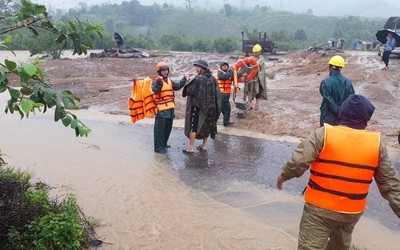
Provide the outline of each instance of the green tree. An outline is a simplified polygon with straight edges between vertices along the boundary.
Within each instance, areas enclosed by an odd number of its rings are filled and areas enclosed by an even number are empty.
[[[279,31],[274,31],[271,33],[271,37],[276,41],[287,41],[288,39],[286,32],[287,31],[281,30]]]
[[[260,8],[261,12],[265,13],[269,11],[270,11],[271,8],[268,6],[263,6]]]
[[[226,53],[234,51],[239,48],[239,45],[237,40],[232,38],[219,38],[215,40],[214,41],[214,47],[216,52],[221,53]]]
[[[307,40],[307,36],[305,30],[303,29],[300,29],[296,30],[294,37],[295,39],[299,41],[303,41]]]
[[[78,119],[78,117],[66,109],[73,106],[80,100],[69,91],[65,90],[56,90],[46,83],[43,71],[38,66],[39,60],[37,57],[33,63],[23,63],[19,65],[15,62],[7,59],[2,64],[0,61],[0,94],[8,92],[10,98],[7,102],[5,113],[18,113],[23,118],[28,118],[31,113],[35,114],[37,111],[45,113],[49,108],[54,108],[54,121],[61,121],[64,126],[74,129],[76,136],[86,136],[90,133],[90,129]],[[78,19],[58,27],[53,24],[49,17],[45,6],[31,3],[30,1],[22,0],[21,7],[18,12],[0,16],[0,35],[8,34],[6,38],[0,40],[0,46],[11,51],[9,45],[13,37],[7,33],[26,28],[30,30],[33,34],[38,35],[40,30],[44,30],[53,33],[56,37],[55,42],[61,44],[65,47],[69,45],[73,48],[73,54],[86,54],[88,48],[92,47],[92,43],[88,41],[102,35],[102,26],[92,25],[87,22],[82,22]],[[11,86],[11,76],[16,76],[17,80],[17,87]],[[0,162],[4,162],[3,161],[0,154]]]
[[[225,16],[227,17],[231,17],[233,13],[233,10],[231,5],[229,4],[224,4],[224,8]]]
[[[48,31],[44,31],[38,36],[35,35],[25,36],[22,42],[22,46],[29,49],[31,56],[36,55],[42,55],[47,58],[54,59],[60,59],[62,54],[63,54],[64,48],[63,44],[53,42],[57,39],[57,35],[53,33]]]
[[[202,39],[197,39],[193,44],[193,49],[194,51],[203,52],[210,52],[211,50],[211,48],[210,41]]]
[[[190,51],[192,50],[192,46],[188,43],[190,42],[185,41],[182,36],[170,35],[163,35],[159,40],[159,44],[160,44],[162,48],[170,50],[181,51]]]

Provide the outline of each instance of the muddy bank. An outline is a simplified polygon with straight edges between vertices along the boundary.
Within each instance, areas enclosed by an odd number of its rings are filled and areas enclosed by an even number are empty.
[[[260,132],[267,135],[278,136],[290,136],[300,138],[306,137],[311,130],[319,127],[319,108],[321,101],[321,97],[319,93],[319,84],[328,74],[326,67],[331,54],[309,53],[301,49],[287,54],[274,56],[269,60],[269,56],[264,56],[267,63],[267,73],[274,77],[268,80],[268,92],[269,100],[262,101],[260,110],[249,112],[246,119],[237,119],[233,127],[248,131]],[[136,59],[106,58],[84,58],[72,60],[45,61],[42,65],[51,82],[56,88],[68,88],[82,98],[81,106],[86,107],[90,106],[107,113],[128,115],[127,100],[131,94],[131,79],[155,75],[155,65],[160,61],[166,61],[170,66],[170,74],[173,79],[180,79],[185,72],[195,73],[191,62],[201,58],[208,61],[212,70],[216,70],[220,60],[227,60],[232,66],[241,55],[198,53],[183,53],[173,52],[162,56]],[[397,136],[400,129],[400,90],[399,86],[400,72],[396,69],[400,63],[399,59],[392,59],[390,63],[392,67],[387,71],[381,70],[383,64],[376,52],[366,51],[351,51],[340,54],[346,59],[346,66],[342,73],[352,80],[356,92],[365,95],[372,101],[376,108],[375,112],[369,125],[369,129],[380,131],[387,145],[398,148]],[[178,119],[184,118],[185,99],[181,97],[181,93],[176,92],[176,114]],[[238,98],[243,95],[240,91]],[[236,107],[233,107],[233,115]]]

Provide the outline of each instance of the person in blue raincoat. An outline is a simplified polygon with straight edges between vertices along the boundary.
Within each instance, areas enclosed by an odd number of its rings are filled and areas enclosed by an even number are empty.
[[[334,56],[328,61],[329,67],[329,76],[321,82],[319,91],[323,99],[321,105],[320,110],[321,114],[320,119],[320,127],[327,123],[331,125],[336,125],[339,111],[342,103],[350,96],[355,94],[355,92],[351,81],[347,78],[342,75],[341,71],[345,65],[345,61],[343,57],[339,56]]]
[[[384,45],[384,49],[382,57],[382,60],[385,64],[385,68],[384,66],[383,70],[387,70],[388,69],[389,59],[390,55],[392,51],[395,47],[396,42],[394,37],[393,37],[392,33],[389,32],[387,38],[386,38],[387,40],[385,44]]]

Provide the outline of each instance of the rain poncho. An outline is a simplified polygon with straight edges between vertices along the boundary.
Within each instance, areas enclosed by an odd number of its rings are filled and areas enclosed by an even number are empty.
[[[198,123],[196,139],[202,139],[210,136],[214,139],[217,132],[217,121],[220,114],[221,106],[220,108],[221,94],[216,79],[212,75],[210,69],[205,69],[202,73],[196,76],[185,85],[183,92],[183,97],[187,97],[185,123],[185,134],[189,139],[190,131],[190,121],[192,106],[200,108],[199,122]]]

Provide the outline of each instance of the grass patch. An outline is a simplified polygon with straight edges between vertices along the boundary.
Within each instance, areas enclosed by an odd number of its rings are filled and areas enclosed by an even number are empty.
[[[43,183],[30,184],[31,174],[5,166],[0,166],[0,221],[2,222],[0,226],[0,249],[52,249],[75,250],[89,247],[94,238],[94,231],[93,227],[78,207],[76,197],[70,194],[63,199],[59,200],[60,196],[53,200],[49,195],[49,186]],[[100,242],[96,238],[96,242]]]

